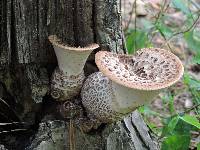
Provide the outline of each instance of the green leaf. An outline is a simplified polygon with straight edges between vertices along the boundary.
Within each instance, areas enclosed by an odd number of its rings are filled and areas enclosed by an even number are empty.
[[[170,95],[169,99],[170,97],[169,102],[169,109],[171,114],[175,112],[174,103],[174,98],[171,93]]]
[[[198,42],[200,42],[200,28],[199,27],[195,27],[197,28],[194,28],[193,33],[193,38]],[[199,52],[200,52],[200,51],[199,50]]]
[[[193,57],[193,62],[196,64],[200,64],[200,53],[197,54],[197,55]]]
[[[154,27],[154,24],[152,23],[153,22],[146,19],[141,19],[141,23],[143,26],[142,30],[147,32]]]
[[[197,150],[200,150],[200,141],[197,145]]]
[[[146,32],[139,30],[136,31],[136,32],[133,30],[132,29],[129,35],[128,35],[126,39],[126,43],[128,51],[129,55],[130,54],[134,53],[137,49],[140,49],[146,47],[150,47],[151,45]]]
[[[184,83],[190,87],[188,88],[194,88],[192,89],[200,90],[200,80],[197,80],[191,76],[187,73],[185,73],[184,76]]]
[[[200,53],[200,48],[199,50],[200,46],[200,41],[198,41],[196,37],[194,35],[194,31],[188,31],[190,32],[186,32],[184,35],[184,37],[190,50],[191,50],[196,53]]]
[[[190,133],[192,129],[193,131],[193,126],[190,124],[189,124],[181,119],[179,119],[177,124],[173,132],[174,135],[184,135],[182,134],[186,135],[190,135],[192,133]]]
[[[185,73],[184,76],[184,84],[187,85],[188,89],[192,96],[192,99],[195,105],[196,105],[200,104],[200,80],[198,80],[193,77],[187,73]],[[200,109],[196,108],[195,111],[198,115],[200,113]]]
[[[147,115],[145,116],[151,115],[155,116],[159,116],[159,113],[156,112],[152,110],[146,105],[139,107],[139,109],[138,109],[140,113]]]
[[[176,8],[183,12],[183,13],[187,15],[191,15],[191,14],[188,7],[186,6],[184,1],[182,0],[173,0],[172,3],[174,6]]]
[[[179,117],[175,116],[177,117],[172,118],[170,122],[163,128],[162,135],[161,134],[162,137],[171,134],[169,135],[173,134],[173,132],[179,120]]]
[[[163,23],[162,22],[158,22],[155,26],[162,36],[167,39],[168,38],[170,38],[173,34],[172,30],[170,29],[172,28],[170,28]]]
[[[188,150],[189,148],[190,140],[190,136],[188,135],[173,135],[171,136],[170,136],[164,139],[163,143],[162,144],[161,150]]]
[[[194,116],[191,116],[186,114],[182,117],[179,118],[181,119],[189,124],[190,124],[198,128],[199,130],[200,128],[200,123],[198,119]]]

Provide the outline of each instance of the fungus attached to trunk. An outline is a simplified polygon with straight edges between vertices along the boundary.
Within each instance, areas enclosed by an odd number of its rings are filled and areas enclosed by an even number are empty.
[[[49,40],[52,44],[57,58],[58,63],[58,67],[54,72],[52,76],[51,91],[52,98],[62,101],[68,100],[77,95],[80,91],[83,82],[85,77],[83,69],[86,61],[88,57],[93,50],[98,48],[100,46],[97,44],[91,44],[85,47],[76,47],[78,48],[68,46],[61,42],[55,35],[51,35],[50,37],[49,35]]]
[[[178,57],[168,51],[162,49],[156,48],[147,48],[139,50],[135,55],[120,55],[109,52],[103,51],[98,52],[95,56],[95,60],[98,67],[101,72],[95,73],[88,77],[83,86],[81,96],[82,94],[82,102],[87,111],[97,117],[100,121],[105,122],[112,122],[121,119],[126,115],[132,112],[139,106],[152,101],[155,96],[159,93],[161,89],[167,88],[179,80],[183,74],[184,69],[182,64]]]

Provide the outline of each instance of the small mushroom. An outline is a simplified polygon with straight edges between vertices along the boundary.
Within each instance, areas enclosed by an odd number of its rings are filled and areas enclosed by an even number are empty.
[[[49,35],[49,40],[52,44],[57,58],[58,64],[58,68],[56,68],[52,76],[51,83],[51,94],[54,99],[61,101],[69,100],[70,99],[77,95],[80,91],[85,77],[83,69],[86,61],[91,52],[95,49],[99,47],[99,45],[97,44],[91,44],[85,47],[71,47],[64,44],[58,39],[56,35],[51,35],[50,37]]]
[[[155,96],[157,96],[161,89],[167,88],[175,83],[182,77],[184,70],[183,66],[179,58],[170,52],[169,51],[157,48],[146,48],[140,50],[134,55],[117,55],[110,52],[104,51],[98,52],[95,56],[95,61],[100,71],[92,74],[88,77],[83,86],[81,93],[83,106],[84,106],[88,114],[92,114],[99,120],[104,123],[114,122],[121,119],[125,116],[129,114],[133,111],[138,107],[144,104],[151,102]],[[118,67],[116,67],[116,63]]]

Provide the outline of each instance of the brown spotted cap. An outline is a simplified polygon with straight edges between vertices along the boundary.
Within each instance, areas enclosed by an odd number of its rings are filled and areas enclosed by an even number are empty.
[[[110,52],[104,51],[97,52],[95,56],[95,61],[100,71],[106,76],[113,81],[121,85],[131,88],[142,90],[157,90],[165,88],[172,85],[176,82],[182,77],[184,70],[183,66],[179,58],[172,53],[166,50],[158,48],[143,48],[145,49],[138,50],[135,55],[129,55],[115,54]]]

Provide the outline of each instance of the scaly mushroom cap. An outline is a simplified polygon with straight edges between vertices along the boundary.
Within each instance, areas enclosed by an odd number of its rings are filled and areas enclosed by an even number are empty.
[[[105,76],[104,76],[102,72],[96,72],[88,76],[88,77],[84,83],[81,91],[82,103],[86,110],[88,114],[91,114],[95,116],[96,118],[105,123],[110,122],[112,122],[116,120],[120,120],[123,116],[113,110],[112,109],[112,101],[113,97],[111,80],[110,80]]]
[[[74,96],[78,95],[81,89],[83,82],[85,78],[83,70],[79,75],[74,76],[74,75],[69,76],[58,68],[57,67],[54,71],[54,72],[51,79],[51,95],[55,100],[60,101],[64,101],[72,99]]]
[[[156,90],[165,88],[173,84],[179,80],[183,74],[184,70],[183,66],[179,58],[170,52],[159,48],[143,48],[145,49],[138,50],[135,55],[120,55],[105,51],[101,51],[95,54],[95,61],[100,71],[106,76],[113,81],[117,83],[125,86],[131,88],[142,90]]]

